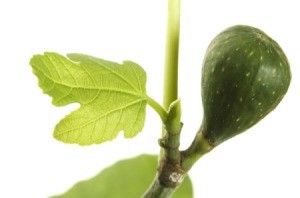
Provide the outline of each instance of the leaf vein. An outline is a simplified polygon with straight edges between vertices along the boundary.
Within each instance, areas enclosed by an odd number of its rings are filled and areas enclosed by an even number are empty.
[[[137,112],[139,113],[136,113],[135,119],[131,126],[130,131],[132,131],[134,126],[135,126],[136,123],[138,119],[140,110],[141,110],[142,105],[142,101],[140,101],[140,103],[138,111]]]
[[[123,76],[117,72],[116,72],[110,68],[102,64],[97,63],[95,60],[90,59],[92,62],[102,67],[107,70],[121,79],[134,89],[135,91],[139,92],[139,90],[129,81],[127,81],[129,80],[123,77],[125,76]]]
[[[74,86],[67,84],[63,84],[62,82],[58,82],[56,81],[52,78],[45,74],[43,74],[44,76],[50,80],[55,84],[59,84],[65,86],[66,86],[73,89],[85,89],[96,90],[101,91],[99,90],[108,91],[113,91],[121,93],[124,93],[135,96],[146,98],[146,95],[144,93],[138,92],[138,93],[121,89],[106,87],[87,87],[89,86],[84,87],[79,85],[75,86]],[[42,70],[36,69],[40,71]]]
[[[46,60],[42,59],[43,64],[44,63],[45,67],[49,72],[49,73],[53,79],[54,77],[52,71],[49,67],[49,63],[48,65],[49,62],[51,66],[52,65],[53,68],[55,68],[54,71],[56,72],[60,82],[62,82],[61,76],[60,75],[56,68],[55,64],[53,64],[53,63],[48,56],[43,56],[48,60],[46,63]],[[40,71],[43,73],[41,70]]]
[[[133,71],[138,82],[139,88],[139,89],[142,93],[142,88],[140,80],[140,78],[139,78],[135,69],[132,65],[133,64],[129,64],[130,67]]]
[[[63,131],[60,133],[56,133],[56,136],[65,135],[63,134],[70,133],[72,131],[73,131],[77,130],[86,126],[92,122],[98,121],[99,120],[109,115],[109,114],[116,113],[114,112],[121,110],[119,109],[124,109],[139,103],[145,100],[143,99],[140,99],[133,101],[117,108],[107,112],[104,114],[102,114],[95,118],[88,121],[84,124],[83,123],[80,127],[70,128],[69,130]]]
[[[86,67],[82,65],[82,67],[85,71],[92,81],[94,85],[95,87],[96,85],[96,83],[94,79],[90,73],[86,68]]]

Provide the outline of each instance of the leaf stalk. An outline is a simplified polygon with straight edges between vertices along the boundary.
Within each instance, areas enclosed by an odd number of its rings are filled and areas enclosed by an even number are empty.
[[[148,96],[147,97],[147,101],[150,106],[157,112],[161,119],[164,125],[165,123],[166,125],[168,115],[167,111],[155,100]]]

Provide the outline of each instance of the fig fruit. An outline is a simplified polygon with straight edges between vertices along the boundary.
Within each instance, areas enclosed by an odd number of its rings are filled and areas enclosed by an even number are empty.
[[[271,38],[262,31],[256,28],[248,26],[238,25],[229,28],[217,35],[212,41],[207,49],[203,64],[202,73],[202,100],[204,111],[204,116],[202,126],[202,133],[211,145],[215,146],[232,137],[246,130],[257,123],[275,108],[283,98],[288,89],[291,78],[290,66],[286,56],[280,46]]]

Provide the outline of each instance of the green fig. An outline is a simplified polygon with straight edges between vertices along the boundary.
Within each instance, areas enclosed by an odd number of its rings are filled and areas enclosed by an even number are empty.
[[[248,26],[238,25],[229,28],[217,35],[210,44],[208,48],[204,59],[202,71],[202,100],[204,111],[204,116],[202,126],[202,131],[203,135],[212,146],[216,146],[230,138],[243,132],[261,120],[277,106],[284,96],[288,89],[291,78],[291,74],[288,60],[280,46],[271,38],[262,31],[256,28]]]

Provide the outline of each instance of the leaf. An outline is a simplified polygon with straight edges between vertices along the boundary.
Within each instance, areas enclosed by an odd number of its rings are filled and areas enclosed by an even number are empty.
[[[142,129],[144,125],[147,100],[146,90],[145,86],[146,82],[146,73],[140,66],[133,62],[129,61],[125,61],[121,64],[116,63],[81,54],[70,54],[65,57],[56,53],[45,52],[44,55],[34,55],[30,62],[34,73],[39,78],[39,85],[45,93],[53,98],[52,103],[57,106],[62,106],[76,102],[81,104],[80,108],[68,115],[59,122],[55,128],[54,133],[54,137],[59,140],[68,143],[77,143],[81,145],[88,145],[102,142],[114,139],[120,131],[124,131],[124,136],[128,138],[136,136]]]
[[[69,190],[63,194],[58,196],[55,196],[52,198],[103,198],[107,197],[112,198],[137,198],[141,197],[146,190],[147,190],[155,176],[156,169],[157,165],[157,156],[149,155],[140,155],[140,156],[130,159],[120,161],[110,167],[105,169],[94,177],[88,180],[80,182],[76,184]],[[182,184],[177,190],[173,196],[173,198],[189,198],[193,197],[193,193],[192,184],[189,178],[187,176]]]

